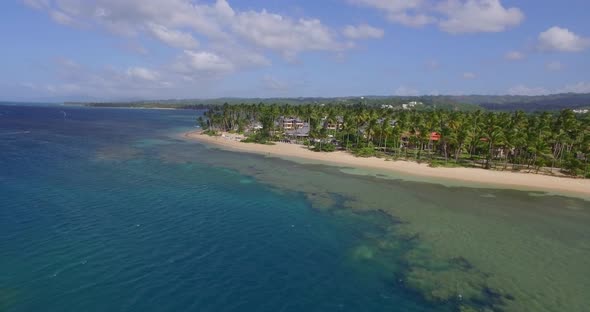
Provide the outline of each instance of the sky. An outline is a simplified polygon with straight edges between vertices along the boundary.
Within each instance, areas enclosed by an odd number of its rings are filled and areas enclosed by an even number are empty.
[[[8,0],[0,2],[0,36],[2,43],[0,50],[0,100],[35,101],[61,101],[167,99],[230,97],[283,97],[387,95],[502,94],[536,95],[569,92],[590,93],[590,0],[580,0],[247,0]]]

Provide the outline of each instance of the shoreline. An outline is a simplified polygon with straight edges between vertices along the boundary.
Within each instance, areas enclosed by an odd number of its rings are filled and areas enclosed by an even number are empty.
[[[119,109],[124,109],[143,110],[182,110],[183,108],[163,107],[125,107],[105,106],[95,106],[85,105],[81,105],[81,107],[92,108],[100,108]]]
[[[303,159],[317,161],[330,165],[357,168],[384,170],[392,173],[405,174],[417,177],[426,177],[447,180],[476,183],[484,185],[541,191],[583,195],[587,198],[590,194],[590,179],[578,179],[566,177],[559,177],[530,173],[503,171],[496,171],[474,168],[436,168],[430,167],[426,164],[420,164],[416,162],[399,160],[395,161],[387,161],[383,159],[374,157],[366,158],[357,157],[344,151],[326,152],[314,152],[309,150],[302,145],[277,142],[273,145],[265,145],[253,143],[243,143],[238,140],[241,135],[229,134],[225,137],[219,136],[210,136],[202,134],[198,131],[184,132],[184,138],[213,145],[230,150],[272,156]]]

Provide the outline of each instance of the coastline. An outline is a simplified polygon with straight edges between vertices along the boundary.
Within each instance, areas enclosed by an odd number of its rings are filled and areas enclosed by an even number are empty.
[[[410,161],[387,161],[383,159],[374,157],[366,158],[356,157],[344,151],[326,152],[313,152],[301,145],[278,142],[273,145],[268,145],[238,142],[238,135],[230,135],[226,137],[205,135],[196,130],[184,133],[185,138],[213,145],[230,150],[272,156],[304,159],[318,161],[330,165],[357,168],[385,170],[389,172],[407,174],[413,176],[474,183],[505,187],[513,187],[519,189],[533,190],[590,196],[590,179],[579,179],[564,177],[559,177],[530,173],[518,173],[506,171],[496,171],[473,168],[436,168]]]

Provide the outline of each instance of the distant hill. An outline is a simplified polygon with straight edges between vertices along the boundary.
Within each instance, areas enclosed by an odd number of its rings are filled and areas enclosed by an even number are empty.
[[[511,111],[515,110],[534,111],[544,111],[559,110],[568,108],[573,109],[577,108],[590,107],[590,94],[564,93],[566,94],[558,94],[539,96],[483,96],[479,95],[459,96],[450,96],[449,100],[458,102],[474,104],[478,105],[489,110],[494,110]]]
[[[480,95],[448,96],[444,95],[432,96],[375,96],[335,97],[329,98],[323,97],[273,98],[244,98],[230,97],[210,99],[178,99],[119,102],[68,102],[64,104],[98,107],[122,107],[157,108],[202,109],[217,105],[230,104],[288,104],[293,105],[318,104],[338,104],[353,105],[357,104],[368,105],[390,105],[394,107],[400,107],[405,103],[413,101],[423,103],[416,108],[421,109],[477,110],[482,109],[500,111],[507,111],[522,110],[530,112],[535,111],[553,111],[567,108],[572,109],[590,107],[590,94],[580,94],[568,93],[542,96]]]

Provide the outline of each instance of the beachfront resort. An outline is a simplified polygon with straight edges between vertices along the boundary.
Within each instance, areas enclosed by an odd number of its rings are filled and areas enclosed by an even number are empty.
[[[302,145],[310,150],[321,152],[346,151],[358,157],[377,157],[393,160],[410,160],[427,163],[432,166],[469,167],[509,171],[520,171],[586,178],[590,176],[588,165],[590,154],[590,118],[588,114],[577,114],[568,109],[553,113],[495,112],[473,111],[475,112],[406,109],[407,105],[399,109],[387,107],[371,107],[358,104],[353,106],[333,105],[307,105],[301,106],[279,105],[226,105],[212,108],[199,118],[198,122],[206,134],[228,136],[244,142],[271,144],[276,141]]]

